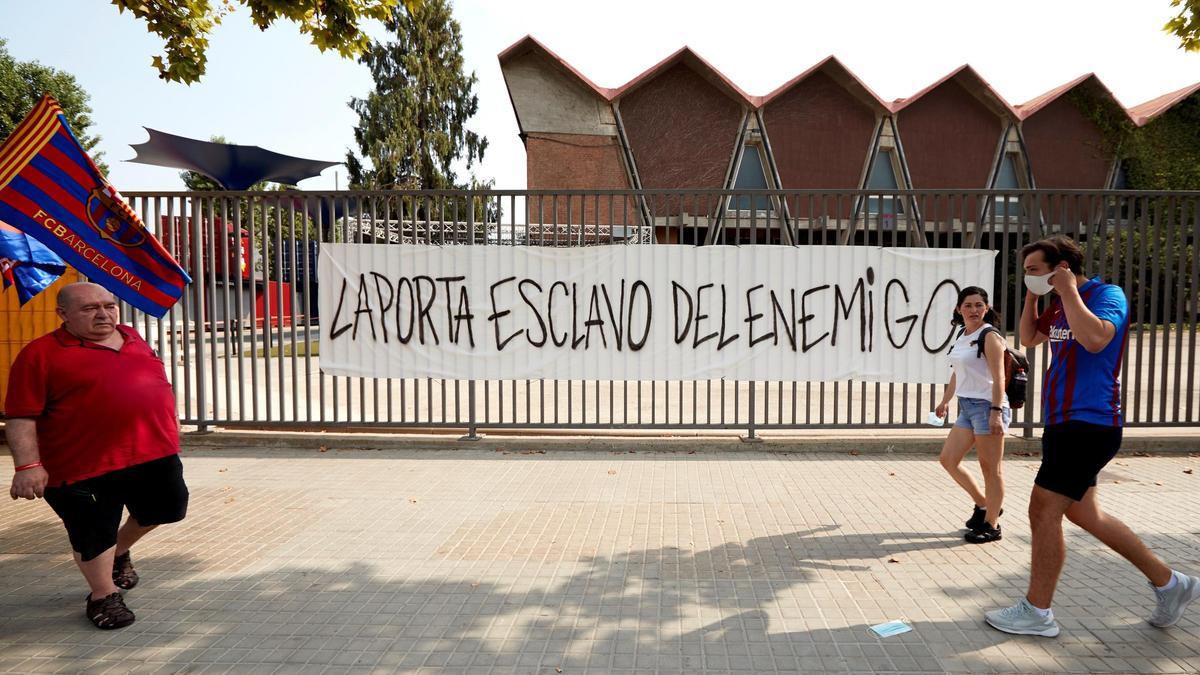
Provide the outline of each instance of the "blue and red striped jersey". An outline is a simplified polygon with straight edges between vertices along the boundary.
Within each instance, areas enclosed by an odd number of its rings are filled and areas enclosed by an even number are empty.
[[[1059,298],[1055,296],[1050,306],[1038,319],[1037,331],[1050,337],[1051,358],[1044,380],[1042,392],[1043,415],[1046,426],[1075,420],[1105,426],[1123,426],[1123,417],[1120,401],[1120,372],[1126,348],[1129,328],[1129,306],[1123,290],[1117,286],[1101,282],[1099,277],[1093,277],[1079,287],[1080,296],[1088,310],[1099,318],[1112,323],[1116,329],[1114,337],[1103,350],[1097,353],[1088,352],[1075,340]]]
[[[72,133],[63,112],[52,97],[44,96],[0,148],[0,220],[34,239],[89,278],[142,311],[160,318],[177,302],[190,278],[101,174]]]

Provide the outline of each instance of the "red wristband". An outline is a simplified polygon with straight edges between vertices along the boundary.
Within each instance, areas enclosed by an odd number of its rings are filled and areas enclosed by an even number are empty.
[[[38,461],[39,462],[35,462],[15,467],[14,471],[16,472],[44,466],[42,462]]]

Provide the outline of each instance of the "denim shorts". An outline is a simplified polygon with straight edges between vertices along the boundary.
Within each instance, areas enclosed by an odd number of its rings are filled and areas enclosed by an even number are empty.
[[[970,429],[977,435],[990,435],[989,417],[991,412],[991,401],[983,399],[958,397],[958,403],[959,415],[954,424],[955,427]],[[1011,421],[1011,411],[1007,404],[1002,409],[1001,416],[1003,432],[1007,432]]]

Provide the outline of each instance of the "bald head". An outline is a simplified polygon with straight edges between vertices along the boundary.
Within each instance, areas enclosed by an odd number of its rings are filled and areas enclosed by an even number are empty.
[[[100,343],[114,335],[118,319],[118,307],[114,295],[103,287],[93,283],[81,282],[69,284],[58,292],[56,313],[67,331],[79,338]]]
[[[69,309],[83,299],[104,296],[115,303],[115,297],[103,287],[97,284],[89,282],[77,282],[66,285],[58,291],[56,303],[58,308]]]

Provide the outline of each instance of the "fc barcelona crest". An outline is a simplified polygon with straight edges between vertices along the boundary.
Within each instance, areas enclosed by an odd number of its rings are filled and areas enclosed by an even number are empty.
[[[99,232],[102,237],[124,247],[139,247],[146,241],[145,228],[120,196],[110,185],[104,184],[93,189],[88,196],[86,207],[89,222]]]

